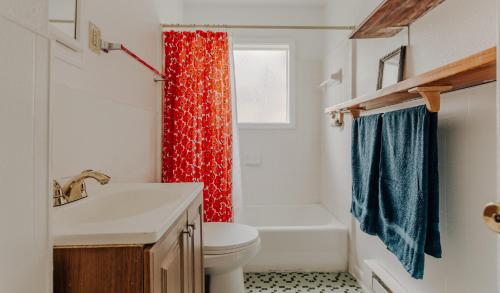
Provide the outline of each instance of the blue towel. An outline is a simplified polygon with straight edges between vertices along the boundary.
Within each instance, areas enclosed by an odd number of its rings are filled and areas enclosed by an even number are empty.
[[[353,121],[352,132],[352,150],[351,154],[352,170],[352,200],[351,213],[360,222],[360,229],[365,232],[374,235],[378,232],[378,215],[379,205],[378,201],[379,183],[379,167],[381,142],[382,114],[360,117]]]
[[[437,113],[429,113],[424,105],[423,106],[386,113],[383,118],[380,160],[379,203],[379,219],[377,235],[398,258],[413,278],[423,279],[425,252],[435,257],[441,257],[441,249],[439,231],[439,193],[437,139]]]

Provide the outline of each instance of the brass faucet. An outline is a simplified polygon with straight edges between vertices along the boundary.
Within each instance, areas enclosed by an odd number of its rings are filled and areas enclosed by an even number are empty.
[[[54,207],[59,206],[87,197],[87,195],[85,183],[85,179],[92,178],[98,181],[102,185],[107,184],[111,178],[107,175],[103,173],[92,170],[85,170],[78,175],[72,178],[68,183],[63,186],[55,180],[53,182],[53,197],[54,201],[53,205]]]

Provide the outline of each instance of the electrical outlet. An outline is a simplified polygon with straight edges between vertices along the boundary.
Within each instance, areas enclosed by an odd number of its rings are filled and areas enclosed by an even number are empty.
[[[89,47],[91,51],[97,54],[101,54],[101,32],[100,30],[96,25],[91,22],[89,22]]]

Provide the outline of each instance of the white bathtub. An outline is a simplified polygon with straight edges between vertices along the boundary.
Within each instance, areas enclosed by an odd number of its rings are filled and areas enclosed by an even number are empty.
[[[348,239],[347,228],[337,220],[321,204],[309,204],[307,205],[277,205],[247,206],[244,210],[244,223],[258,228],[262,244],[261,252],[245,267],[245,271],[252,272],[279,271],[347,271]]]

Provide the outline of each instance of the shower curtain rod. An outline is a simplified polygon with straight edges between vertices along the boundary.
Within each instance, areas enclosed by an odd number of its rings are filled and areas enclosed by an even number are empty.
[[[355,29],[355,26],[332,26],[310,25],[245,25],[223,24],[161,24],[162,29],[173,28],[207,28],[230,29],[281,29],[304,30],[351,30]]]

